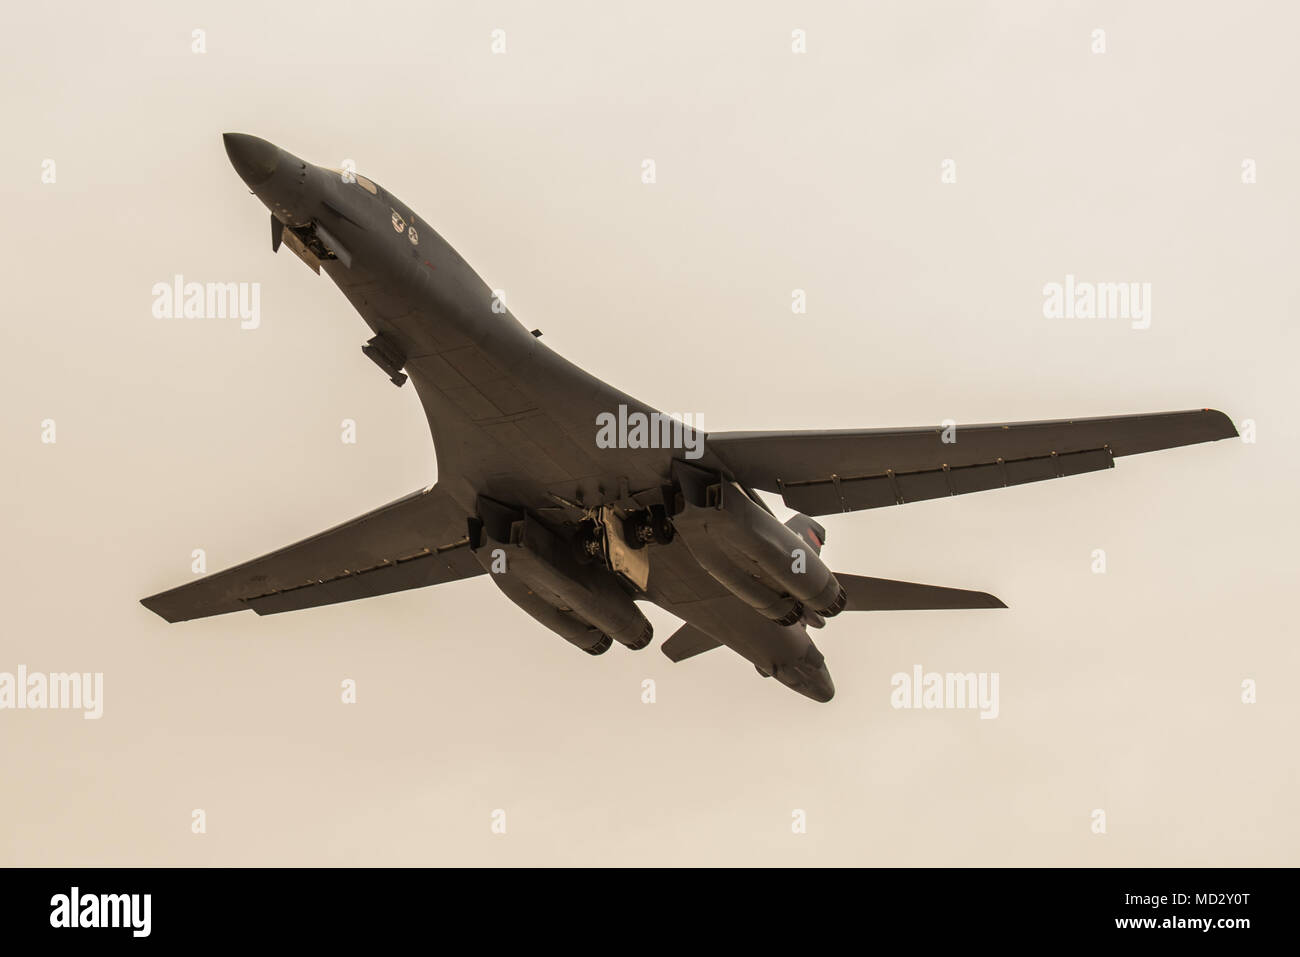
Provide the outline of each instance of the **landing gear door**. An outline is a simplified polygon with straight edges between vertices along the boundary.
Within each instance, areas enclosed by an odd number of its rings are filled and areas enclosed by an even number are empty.
[[[283,243],[309,267],[316,273],[320,274],[320,260],[306,245],[298,235],[289,229],[285,229],[282,234]]]
[[[605,539],[605,550],[610,569],[621,574],[643,592],[647,589],[650,568],[649,563],[649,548],[632,549],[624,540],[623,521],[617,509],[605,505],[601,510],[601,522]]]

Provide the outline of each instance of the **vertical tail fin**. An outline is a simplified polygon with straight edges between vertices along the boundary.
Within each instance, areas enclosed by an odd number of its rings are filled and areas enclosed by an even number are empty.
[[[785,522],[786,526],[810,544],[815,553],[819,554],[826,539],[826,531],[822,525],[810,517],[801,513],[797,514]]]

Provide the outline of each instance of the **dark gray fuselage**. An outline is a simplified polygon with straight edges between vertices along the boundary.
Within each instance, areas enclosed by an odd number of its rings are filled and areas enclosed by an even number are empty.
[[[286,229],[322,227],[348,254],[320,264],[373,331],[398,348],[425,411],[436,448],[439,485],[471,516],[480,494],[560,523],[579,520],[584,508],[632,501],[638,493],[671,483],[671,463],[681,450],[597,447],[597,415],[627,410],[648,415],[657,411],[599,380],[551,350],[512,316],[485,282],[429,224],[376,183],[312,165],[258,138],[228,133],[227,148],[239,174]],[[806,694],[824,700],[834,691],[828,674],[803,625],[780,625],[754,612],[716,637],[761,669]],[[662,604],[660,587],[672,587],[674,605],[693,594],[704,600],[725,593],[680,542],[652,549],[650,582],[645,592],[632,596]],[[708,451],[696,464],[726,470]]]

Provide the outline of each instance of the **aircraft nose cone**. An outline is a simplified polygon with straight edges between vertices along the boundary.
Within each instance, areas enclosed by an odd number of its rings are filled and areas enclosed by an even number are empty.
[[[232,164],[241,178],[251,188],[256,187],[270,178],[278,165],[280,153],[279,148],[260,138],[251,135],[239,133],[224,133],[223,139],[226,150]]]

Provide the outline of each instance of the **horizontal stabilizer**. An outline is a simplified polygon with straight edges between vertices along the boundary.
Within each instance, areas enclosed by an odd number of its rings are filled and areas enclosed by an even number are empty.
[[[1001,600],[990,594],[983,592],[847,574],[836,572],[836,577],[849,595],[845,611],[916,610],[961,609],[974,608],[1007,608]]]
[[[661,650],[671,661],[678,662],[720,646],[720,643],[691,624],[685,624],[661,644]]]

